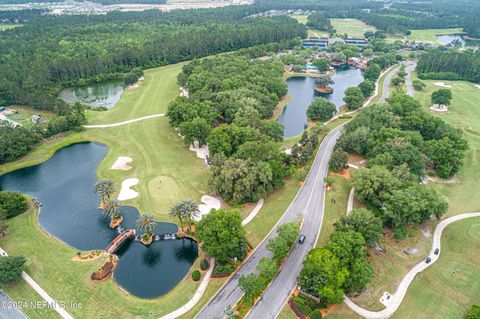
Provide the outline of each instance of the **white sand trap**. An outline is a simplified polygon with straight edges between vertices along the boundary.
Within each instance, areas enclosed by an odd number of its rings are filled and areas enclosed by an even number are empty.
[[[477,85],[476,83],[475,87],[479,89],[480,89],[480,85]]]
[[[133,168],[132,167],[131,162],[133,161],[131,157],[123,156],[119,156],[116,161],[112,166],[111,169],[114,170],[119,170],[128,171]]]
[[[444,105],[441,105],[435,104],[429,108],[431,109],[429,110],[436,112],[448,112],[448,106]]]
[[[131,178],[124,180],[122,183],[122,185],[118,198],[119,201],[124,201],[138,197],[139,193],[132,189],[131,188],[139,183],[139,179],[135,178]]]
[[[441,87],[447,88],[451,88],[452,87],[451,85],[447,85],[443,82],[435,82],[434,85]]]
[[[201,198],[201,202],[204,203],[199,205],[199,210],[201,215],[197,218],[197,221],[201,219],[204,215],[206,215],[210,213],[211,209],[217,209],[217,210],[221,208],[221,202],[217,198],[207,195],[203,195]]]
[[[199,147],[199,143],[196,141],[195,141],[193,146],[191,145],[190,144],[189,150],[195,152],[198,158],[205,159],[209,154],[208,145],[204,145],[201,147]]]

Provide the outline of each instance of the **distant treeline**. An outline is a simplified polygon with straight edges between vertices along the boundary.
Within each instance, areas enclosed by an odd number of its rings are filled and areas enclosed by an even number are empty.
[[[435,50],[422,54],[418,63],[417,69],[420,78],[425,79],[461,80],[466,80],[478,83],[480,83],[480,53],[471,51],[460,52],[450,51],[444,51]]]
[[[79,84],[119,77],[135,68],[151,68],[193,59],[219,53],[306,36],[306,27],[295,20],[287,17],[257,18],[246,18],[258,9],[247,6],[216,9],[192,10],[179,10],[166,13],[155,10],[140,12],[116,12],[101,16],[80,15],[76,16],[46,16],[32,20],[23,27],[5,32],[0,39],[0,67],[3,75],[0,79],[0,105],[21,104],[41,109],[55,110],[58,102],[56,95],[61,86]]]

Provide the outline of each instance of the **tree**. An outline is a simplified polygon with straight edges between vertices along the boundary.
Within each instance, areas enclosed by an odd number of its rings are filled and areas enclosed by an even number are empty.
[[[184,138],[185,145],[189,145],[194,143],[194,141],[198,141],[200,147],[204,145],[211,130],[211,127],[207,120],[197,117],[192,120],[193,121],[187,122],[182,122],[179,127],[180,133]]]
[[[104,204],[103,209],[102,207],[102,212],[111,219],[112,222],[118,217],[120,212],[121,208],[120,202],[116,199],[108,199]]]
[[[340,172],[345,169],[348,168],[348,153],[343,150],[339,148],[335,148],[335,149],[332,153],[329,164],[330,165],[330,169],[334,172]]]
[[[358,85],[358,86],[362,92],[362,93],[364,97],[368,97],[372,95],[372,94],[375,90],[375,82],[370,80],[366,80],[362,82]]]
[[[26,211],[27,207],[27,201],[25,197],[22,193],[18,192],[4,191],[0,191],[0,208],[3,209],[4,215],[7,219],[18,215]]]
[[[332,103],[322,97],[317,97],[310,105],[307,111],[307,115],[310,119],[315,120],[327,120],[333,117],[337,110],[335,104]]]
[[[339,221],[334,224],[336,232],[344,232],[352,230],[359,233],[363,236],[368,247],[374,247],[376,242],[380,239],[382,234],[383,230],[381,219],[374,215],[371,211],[364,208],[358,208],[351,211],[349,215],[341,217]]]
[[[264,257],[262,257],[259,262],[257,266],[257,270],[260,272],[260,276],[264,281],[266,283],[272,280],[276,274],[278,270],[278,265],[276,261],[272,259]]]
[[[364,76],[365,79],[368,80],[375,82],[379,77],[381,73],[381,66],[375,63],[371,63],[365,71]]]
[[[338,258],[328,250],[324,248],[315,248],[308,253],[307,257],[303,262],[303,267],[298,278],[298,284],[302,290],[319,298],[328,304],[337,304],[341,302],[343,298],[343,286],[346,278],[349,274],[347,269],[341,266]]]
[[[466,317],[466,319],[480,319],[480,306],[473,304],[469,312]]]
[[[183,220],[188,217],[185,215],[185,211],[183,210],[182,203],[180,202],[175,204],[170,208],[169,215],[170,217],[174,218],[178,218],[180,223],[180,227],[183,232],[184,227],[183,226]]]
[[[137,220],[136,224],[138,229],[142,231],[149,237],[153,235],[153,231],[155,227],[157,224],[153,215],[148,213],[143,213],[145,214],[141,214]]]
[[[361,168],[355,171],[352,175],[352,185],[355,189],[355,194],[357,198],[363,201],[369,201],[377,207],[381,207],[382,203],[386,201],[392,191],[399,188],[401,184],[399,180],[386,168],[381,166],[375,166],[371,168]]]
[[[224,263],[235,257],[239,257],[238,254],[240,247],[244,242],[245,231],[242,225],[242,219],[239,212],[235,211],[225,211],[221,209],[219,210],[213,210],[198,223],[196,230],[196,237],[201,241],[203,250],[209,255],[217,259],[219,262]]]
[[[2,141],[0,144],[0,165],[9,162],[13,161],[28,153],[35,144],[39,141],[39,137],[31,131],[23,127],[18,127],[14,128],[9,126],[0,125],[0,141]],[[1,105],[1,96],[0,98],[0,107]]]
[[[326,58],[318,58],[320,59],[315,59],[313,60],[313,64],[318,68],[319,72],[325,72],[329,70],[330,68],[330,60]]]
[[[393,78],[392,81],[392,82],[394,86],[398,86],[406,82],[405,81],[403,78],[402,78],[398,76],[397,76]]]
[[[462,166],[465,157],[465,153],[468,148],[468,143],[463,137],[453,134],[451,134],[443,138],[427,141],[425,147],[425,154],[430,160],[441,178],[448,178],[457,173]]]
[[[431,96],[431,100],[432,104],[444,105],[448,106],[451,104],[452,96],[451,90],[447,89],[440,89],[435,91],[434,91]]]
[[[325,88],[335,83],[331,77],[327,75],[320,75],[315,81],[315,82],[318,87]]]
[[[24,269],[24,265],[26,262],[26,258],[19,256],[5,256],[0,258],[0,286],[4,286],[16,284],[21,278],[21,274]]]
[[[267,243],[267,249],[271,251],[273,255],[273,259],[279,261],[288,255],[288,254],[299,235],[299,230],[298,225],[294,222],[289,222],[282,225],[278,227],[277,232],[277,236],[270,239]]]
[[[111,198],[111,197],[115,191],[114,184],[112,180],[108,179],[101,179],[103,180],[99,180],[94,184],[93,191],[95,194],[101,197],[102,203],[104,203]]]
[[[246,301],[249,305],[253,304],[254,298],[257,293],[259,293],[262,288],[262,283],[258,276],[253,273],[251,273],[245,276],[241,276],[238,281],[238,284],[242,291],[244,292]]]
[[[188,227],[191,232],[191,226],[192,222],[200,217],[200,213],[199,208],[195,201],[190,199],[186,199],[188,200],[183,200],[175,204],[171,207],[169,215],[172,217],[179,219],[182,231],[183,231],[183,220],[188,218],[189,222]]]
[[[337,52],[334,58],[335,61],[341,63],[345,63],[347,59],[346,55],[342,52],[339,52],[338,54]]]
[[[349,273],[345,280],[343,287],[350,292],[357,292],[361,290],[371,281],[373,273],[370,265],[366,262],[365,241],[361,234],[352,230],[345,232],[333,232],[326,247],[326,248],[338,258],[341,266],[345,267]]]
[[[426,86],[427,85],[423,82],[419,80],[414,80],[413,79],[412,84],[414,88],[414,90],[418,91],[422,91]]]
[[[356,87],[351,87],[346,89],[345,93],[345,97],[342,99],[345,101],[347,109],[350,110],[355,110],[361,108],[363,104],[364,98],[363,94],[360,88]]]

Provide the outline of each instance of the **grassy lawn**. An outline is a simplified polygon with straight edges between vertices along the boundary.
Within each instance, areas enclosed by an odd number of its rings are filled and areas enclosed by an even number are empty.
[[[331,19],[331,23],[337,34],[348,34],[349,37],[356,37],[363,38],[365,32],[370,31],[377,31],[373,26],[370,26],[359,20],[355,19]]]
[[[463,33],[463,32],[462,28],[450,28],[448,29],[433,29],[415,30],[411,30],[411,35],[407,36],[407,40],[413,41],[437,43],[437,39],[436,35],[458,34]]]
[[[0,31],[8,30],[11,29],[23,26],[20,24],[0,24]]]
[[[308,28],[308,38],[315,37],[328,37],[328,32],[318,30],[310,28]],[[306,26],[307,22],[308,15],[290,15],[290,17],[296,19],[299,23],[304,24],[305,24]]]
[[[14,106],[11,108],[18,110],[18,113],[7,117],[17,122],[26,127],[33,127],[34,123],[31,119],[33,115],[39,115],[49,120],[53,119],[55,116],[54,112],[33,109],[33,108],[21,106]]]

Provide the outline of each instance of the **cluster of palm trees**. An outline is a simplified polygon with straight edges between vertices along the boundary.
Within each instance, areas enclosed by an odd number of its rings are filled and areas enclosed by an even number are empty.
[[[200,213],[199,208],[195,201],[189,199],[187,200],[183,200],[173,205],[170,210],[169,215],[174,218],[178,218],[181,226],[181,232],[184,229],[183,224],[184,221],[188,221],[187,228],[188,226],[188,231],[191,231],[191,226],[194,220],[200,217]]]
[[[153,232],[153,231],[157,224],[153,215],[148,213],[145,213],[140,215],[136,222],[137,228],[143,231],[145,233],[142,237],[145,243],[150,244],[152,240]]]
[[[93,189],[94,193],[101,197],[101,202],[99,207],[101,208],[103,214],[107,216],[111,219],[110,227],[115,227],[115,221],[122,217],[119,215],[121,208],[120,202],[116,199],[111,196],[115,193],[115,189],[113,181],[108,179],[103,179],[97,181],[94,185]]]

